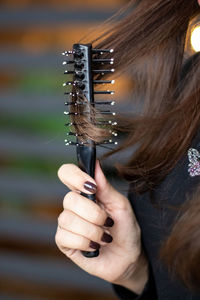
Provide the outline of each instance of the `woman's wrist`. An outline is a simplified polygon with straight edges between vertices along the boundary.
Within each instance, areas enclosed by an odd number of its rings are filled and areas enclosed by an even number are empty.
[[[136,294],[140,295],[144,289],[149,277],[149,271],[148,262],[146,257],[143,251],[142,252],[137,261],[128,268],[130,269],[126,272],[130,274],[129,275],[126,279],[118,281],[119,282],[113,283],[124,287],[130,290]]]

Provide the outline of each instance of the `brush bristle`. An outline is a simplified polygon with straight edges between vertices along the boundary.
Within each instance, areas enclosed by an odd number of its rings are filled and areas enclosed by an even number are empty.
[[[110,120],[99,120],[94,117],[94,112],[91,108],[97,109],[99,107],[103,108],[97,110],[101,116],[115,116],[117,113],[106,110],[102,106],[111,106],[115,105],[115,101],[111,99],[105,100],[95,99],[95,96],[100,95],[106,95],[111,96],[115,94],[114,90],[105,89],[101,90],[96,89],[97,86],[109,85],[115,83],[114,79],[108,80],[102,77],[115,73],[115,69],[108,66],[114,64],[114,57],[107,57],[115,51],[112,49],[93,49],[89,43],[89,45],[75,44],[72,51],[63,51],[62,55],[66,58],[63,62],[63,66],[67,66],[67,68],[64,72],[67,76],[67,81],[62,84],[68,89],[64,92],[69,98],[65,101],[65,105],[69,107],[69,111],[64,111],[64,115],[72,121],[65,123],[65,126],[73,126],[78,132],[83,125],[81,116],[92,122],[92,125],[101,127],[104,126],[116,126],[117,122]],[[87,141],[80,140],[79,137],[83,137],[83,133],[70,131],[66,135],[76,137],[76,142],[68,140],[65,140],[66,145],[87,145],[88,141],[88,138],[86,138]],[[111,139],[106,139],[101,143],[93,141],[95,145],[108,144],[117,144]],[[109,134],[117,138],[117,132],[108,129]]]

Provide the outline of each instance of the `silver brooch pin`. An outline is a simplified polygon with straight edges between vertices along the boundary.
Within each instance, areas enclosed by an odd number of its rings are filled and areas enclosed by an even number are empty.
[[[189,161],[188,170],[190,176],[192,177],[200,175],[200,153],[198,152],[199,151],[193,148],[190,148],[188,151],[188,157]]]

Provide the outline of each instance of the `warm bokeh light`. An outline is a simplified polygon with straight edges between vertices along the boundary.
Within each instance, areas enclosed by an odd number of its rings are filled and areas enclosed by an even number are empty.
[[[199,25],[195,27],[192,32],[191,37],[191,42],[192,46],[195,51],[195,52],[199,52],[200,50],[200,25]]]

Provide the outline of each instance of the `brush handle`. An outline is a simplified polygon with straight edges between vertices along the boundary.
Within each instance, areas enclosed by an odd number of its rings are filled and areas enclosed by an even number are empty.
[[[79,145],[77,148],[77,158],[80,169],[88,174],[93,178],[94,178],[95,171],[96,157],[96,148],[95,144],[91,141],[89,141],[90,145],[91,146]],[[94,251],[90,252],[86,251],[81,251],[84,256],[88,258],[90,258],[97,257],[99,254],[99,250]],[[94,194],[90,195],[89,194],[81,193],[81,195],[95,202],[96,202],[95,196]]]
[[[83,255],[84,256],[88,258],[91,258],[99,256],[99,250],[95,250],[97,251],[88,252],[90,251],[81,251],[81,252]],[[95,197],[95,195],[90,195],[83,193],[80,194],[87,198],[95,202],[96,202]]]

